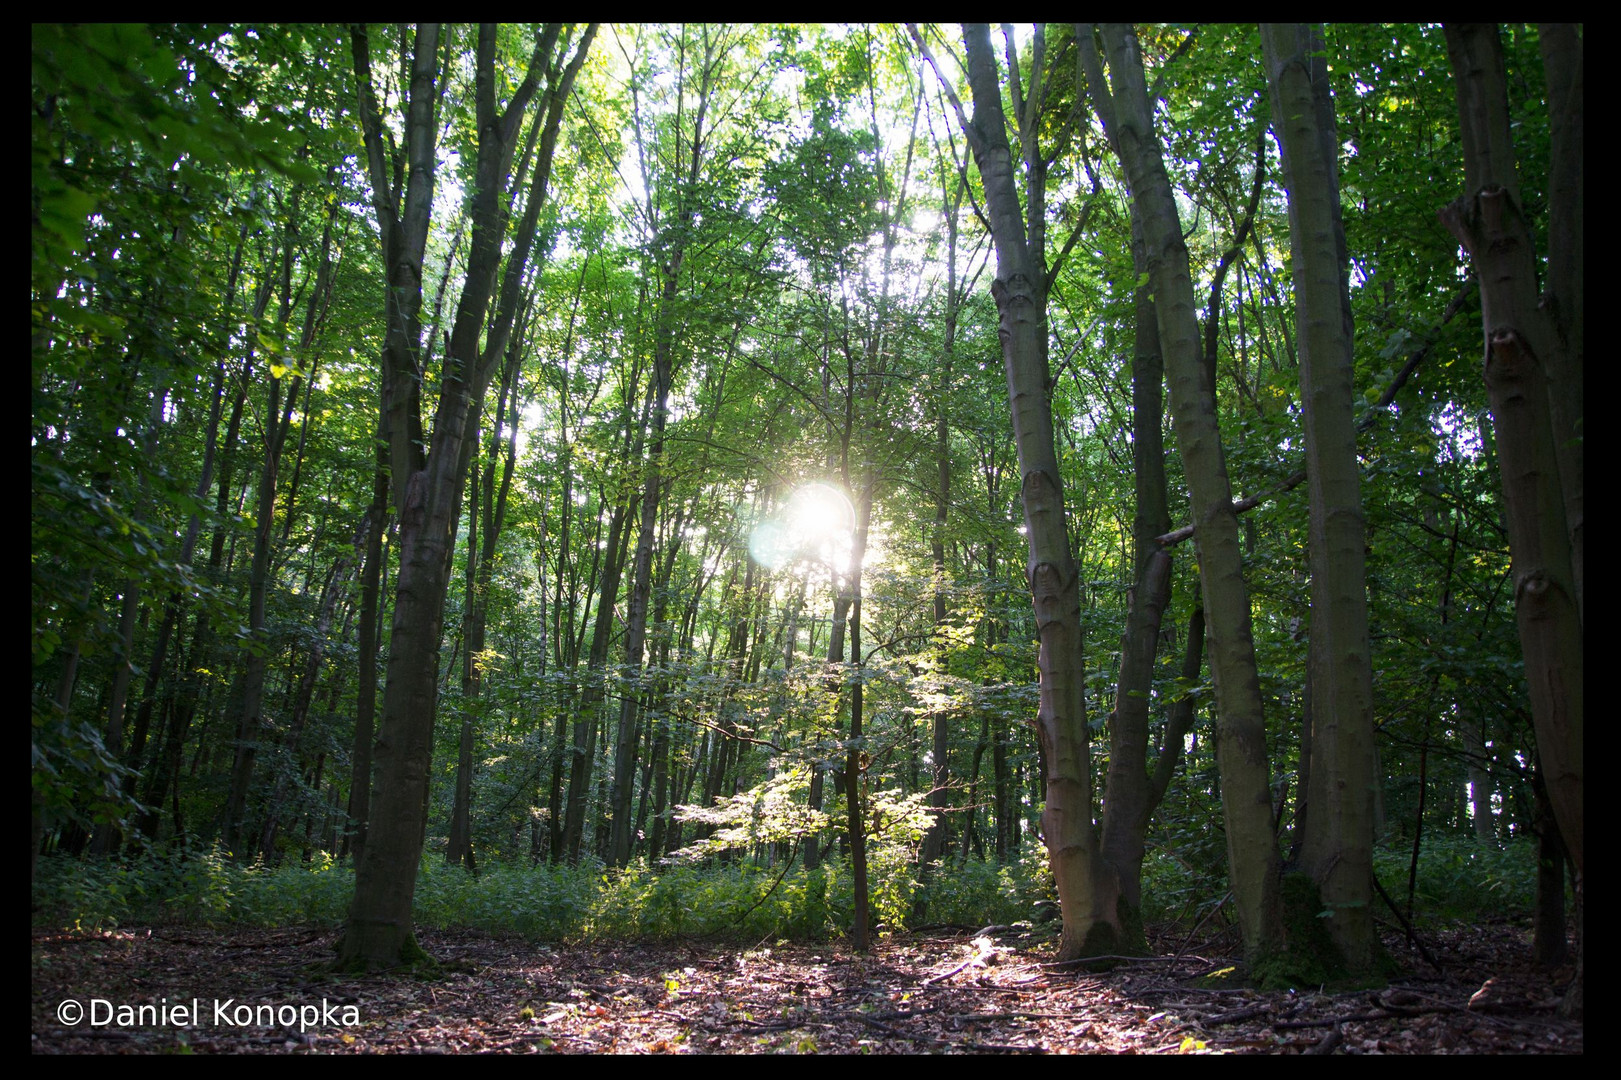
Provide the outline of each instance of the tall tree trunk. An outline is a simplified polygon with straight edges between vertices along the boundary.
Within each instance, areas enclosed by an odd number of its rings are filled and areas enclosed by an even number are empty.
[[[652,820],[646,850],[649,861],[655,862],[663,855],[667,829],[669,777],[670,729],[669,676],[661,675],[652,692],[655,714],[652,724],[650,756],[651,760]],[[668,550],[658,577],[653,623],[667,627],[671,578],[680,548],[687,508],[683,505],[678,511],[669,533]],[[667,628],[656,642],[655,666],[667,672],[673,637]],[[648,793],[644,782],[644,796]]]
[[[1470,790],[1471,814],[1476,840],[1484,847],[1495,848],[1497,843],[1495,816],[1492,803],[1493,785],[1489,767],[1491,756],[1486,743],[1485,725],[1480,721],[1466,719],[1463,724],[1463,732],[1468,748],[1467,764]]]
[[[422,255],[433,192],[438,25],[430,24],[420,31],[408,66],[412,74],[406,121],[409,174],[402,217],[391,178],[400,174],[385,161],[381,120],[373,92],[366,32],[358,28],[352,35],[375,210],[381,226],[390,287],[388,336],[384,345],[385,387],[394,406],[387,423],[400,531],[400,562],[377,759],[374,812],[338,961],[345,968],[389,968],[421,959],[411,923],[412,902],[426,826],[444,603],[461,496],[471,456],[468,428],[475,423],[496,362],[504,354],[515,308],[505,285],[495,324],[486,337],[485,324],[507,233],[508,180],[519,131],[544,72],[550,75],[536,122],[548,125],[542,151],[536,162],[529,194],[530,203],[545,197],[556,127],[595,27],[587,27],[566,70],[558,71],[571,46],[558,23],[538,28],[528,72],[502,111],[496,107],[496,27],[486,24],[479,27],[475,74],[478,145],[474,184],[468,188],[472,227],[468,265],[445,363],[430,446],[423,446],[414,382],[418,349],[416,314],[420,309]],[[507,285],[522,279],[534,233],[534,215],[527,213],[507,264]]]
[[[132,761],[137,765],[145,747],[160,677],[167,663],[168,650],[181,616],[183,596],[177,592],[170,595],[150,659],[131,740]],[[226,396],[226,359],[223,355],[217,359],[211,386],[209,416],[203,442],[203,455],[198,482],[193,495],[196,505],[201,506],[212,485],[218,449],[219,428]],[[249,223],[244,221],[234,248],[221,311],[222,319],[231,318]],[[176,564],[189,566],[194,558],[201,527],[201,516],[194,511],[189,517]],[[159,745],[153,752],[154,763],[161,755],[163,748]]]
[[[661,474],[668,409],[674,370],[680,275],[699,209],[697,198],[710,135],[704,124],[718,73],[716,43],[705,33],[696,89],[697,100],[690,131],[682,129],[678,113],[676,137],[683,143],[686,171],[675,180],[676,199],[668,217],[649,240],[659,261],[660,291],[654,326],[653,405],[644,473],[641,514],[632,579],[631,600],[626,620],[626,670],[637,677],[644,658],[653,569],[653,545],[663,481]],[[608,862],[621,867],[629,860],[632,844],[631,805],[639,695],[634,688],[624,695],[617,731],[610,809],[613,824]],[[648,220],[660,221],[655,192],[649,190]],[[687,73],[683,65],[678,93],[686,92]],[[638,145],[643,162],[647,152]]]
[[[960,297],[957,278],[958,219],[964,188],[958,183],[954,197],[943,195],[942,204],[946,227],[946,260],[947,286],[939,377],[935,389],[935,451],[937,478],[934,521],[930,539],[934,586],[933,628],[936,639],[936,667],[939,678],[948,676],[945,534],[951,493],[951,445],[947,411],[952,385]],[[931,723],[931,783],[927,802],[935,813],[920,853],[920,878],[928,876],[931,866],[943,856],[949,841],[946,809],[949,803],[949,714],[944,709],[936,710]]]
[[[1170,528],[1163,444],[1163,359],[1159,344],[1156,308],[1146,282],[1134,291],[1135,339],[1132,373],[1132,451],[1136,510],[1133,527],[1135,588],[1131,595],[1122,647],[1115,708],[1110,723],[1110,752],[1100,850],[1119,876],[1123,898],[1134,910],[1141,907],[1141,872],[1148,821],[1159,799],[1153,795],[1147,771],[1149,705],[1162,616],[1170,598],[1170,557],[1154,540]],[[1141,282],[1148,272],[1140,222],[1134,214],[1132,225],[1134,267]],[[1130,947],[1144,947],[1143,941],[1132,941]]]
[[[1532,958],[1541,966],[1551,968],[1564,964],[1568,954],[1565,912],[1565,850],[1539,768],[1533,768],[1531,775],[1534,803],[1532,829],[1537,838],[1537,872],[1533,916]]]
[[[1352,973],[1365,974],[1373,969],[1379,952],[1372,919],[1374,748],[1372,682],[1364,559],[1366,546],[1354,417],[1353,338],[1346,246],[1339,208],[1338,143],[1321,26],[1302,24],[1264,24],[1261,32],[1287,191],[1308,477],[1310,486],[1309,553],[1311,595],[1309,651],[1311,672],[1311,814],[1301,848],[1302,869],[1316,881],[1327,917],[1325,925]]]
[[[1195,312],[1188,254],[1156,135],[1137,37],[1129,26],[1109,23],[1100,30],[1109,55],[1113,84],[1106,83],[1089,25],[1076,30],[1088,90],[1127,175],[1135,212],[1140,216],[1154,293],[1177,439],[1191,496],[1216,696],[1224,811],[1231,880],[1247,957],[1253,963],[1281,951],[1285,945],[1281,916],[1278,854],[1275,842],[1262,703],[1255,658],[1248,591],[1243,576],[1238,524],[1216,418],[1214,390],[1205,368]]]
[[[1044,87],[1039,57],[1033,63],[1029,101],[1018,92],[1018,67],[1011,68],[1012,96],[1026,170],[1028,207],[1021,208],[988,24],[963,25],[975,118],[959,117],[983,178],[998,267],[992,290],[1000,317],[999,328],[1021,476],[1021,491],[1029,554],[1027,573],[1039,637],[1040,699],[1037,726],[1044,764],[1043,830],[1059,895],[1063,922],[1059,959],[1114,952],[1121,927],[1119,879],[1102,859],[1093,823],[1089,734],[1085,719],[1083,642],[1079,571],[1070,551],[1062,481],[1054,444],[1046,313],[1048,279],[1042,230],[1044,169],[1033,142]],[[1038,27],[1036,39],[1044,48],[1044,30]]]
[[[481,462],[474,447],[475,466],[469,473],[467,593],[463,609],[462,715],[451,822],[445,862],[477,872],[471,838],[472,782],[475,730],[482,687],[488,606],[497,547],[504,524],[506,505],[515,465],[518,414],[520,410],[517,381],[522,350],[516,341],[508,349],[497,398],[496,419],[490,435],[491,452]],[[533,297],[519,302],[527,314]],[[498,488],[495,479],[498,470],[502,475]]]
[[[1568,363],[1560,340],[1538,303],[1536,253],[1520,199],[1511,139],[1502,48],[1496,24],[1447,26],[1446,35],[1457,86],[1465,155],[1466,195],[1441,210],[1441,218],[1472,257],[1480,283],[1485,342],[1485,382],[1492,408],[1513,563],[1515,606],[1540,757],[1546,771],[1547,788],[1561,832],[1579,877],[1583,870],[1582,621],[1574,581],[1566,507],[1550,411],[1549,360],[1561,371]]]
[[[266,806],[266,815],[257,847],[269,865],[280,862],[275,849],[284,809],[283,804],[288,778],[298,767],[298,747],[311,710],[315,686],[325,654],[327,641],[339,599],[346,593],[353,574],[355,559],[346,554],[338,558],[331,568],[320,599],[314,638],[295,691],[286,735],[283,744],[286,759],[277,774],[273,789]],[[356,548],[365,530],[364,521],[356,535]]]
[[[1549,81],[1557,150],[1574,159],[1555,163],[1550,193],[1552,232],[1546,301],[1537,302],[1537,259],[1516,176],[1501,42],[1496,24],[1447,25],[1445,33],[1456,85],[1465,163],[1465,195],[1440,210],[1440,218],[1469,254],[1480,282],[1485,348],[1484,378],[1494,420],[1513,567],[1515,609],[1536,734],[1549,800],[1575,874],[1577,912],[1584,905],[1583,758],[1583,610],[1577,560],[1582,534],[1580,411],[1581,353],[1581,50],[1571,35],[1556,31],[1544,50],[1554,62]],[[1577,976],[1560,1007],[1569,1016],[1583,1009],[1582,948],[1578,945]]]
[[[604,696],[603,680],[611,633],[613,614],[620,587],[623,548],[621,537],[626,517],[635,511],[634,505],[614,507],[610,521],[599,602],[587,667],[587,682],[580,692],[576,709],[562,854],[571,865],[579,861],[595,756],[596,721]]]
[[[244,815],[259,743],[269,725],[262,714],[269,648],[264,636],[277,472],[298,381],[295,377],[284,407],[280,405],[281,380],[272,376],[266,413],[267,433],[264,458],[259,479],[252,562],[250,568],[249,629],[254,644],[245,651],[243,687],[236,724],[237,742],[225,813],[224,839],[227,849],[240,857],[247,857]]]
[[[358,676],[351,776],[344,849],[351,852],[356,866],[362,857],[368,827],[375,741],[381,583],[386,560],[384,540],[389,509],[388,443],[380,430],[373,479],[373,498],[366,515],[364,565],[362,573],[357,652]]]
[[[850,620],[850,633],[852,660],[850,728],[845,768],[845,794],[853,894],[852,943],[859,952],[866,952],[870,947],[870,904],[865,832],[862,802],[866,764],[870,759],[864,736],[864,701],[860,625],[860,592],[861,568],[858,560],[851,569],[853,597]],[[869,482],[858,528],[857,550],[864,548],[871,501],[871,487]]]
[[[662,484],[660,473],[673,362],[673,310],[678,282],[673,271],[666,276],[659,307],[653,374],[654,383],[648,458],[643,466],[644,478],[639,529],[635,551],[631,600],[626,621],[626,672],[638,679],[645,651],[647,625],[652,586],[653,550]],[[635,764],[635,735],[638,719],[639,687],[634,685],[625,688],[617,729],[611,798],[608,810],[612,817],[609,863],[621,867],[629,861],[632,843],[631,799]],[[679,246],[675,258],[679,266]]]
[[[1538,33],[1546,76],[1550,136],[1548,190],[1549,209],[1547,266],[1541,303],[1560,347],[1543,360],[1571,554],[1572,576],[1578,619],[1583,621],[1583,548],[1584,534],[1583,403],[1584,377],[1583,50],[1579,27],[1573,24],[1539,24]]]

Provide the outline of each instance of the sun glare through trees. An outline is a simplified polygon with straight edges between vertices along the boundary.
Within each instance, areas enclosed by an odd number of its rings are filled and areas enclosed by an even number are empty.
[[[1205,995],[1230,973],[1260,994],[1452,977],[1423,1049],[1470,1045],[1481,1013],[1558,999],[1558,1025],[1582,1012],[1584,548],[1583,26],[1567,24],[588,24],[33,24],[31,28],[31,870],[36,931],[63,942],[176,921],[220,935],[308,924],[343,979],[454,962],[456,932],[519,934],[563,957],[502,1027],[501,1046],[598,1047],[587,1009],[557,985],[593,986],[592,1007],[673,1015],[666,1050],[747,1030],[788,1047],[1081,1048],[1083,1024],[1041,1016],[973,1037],[922,999],[1029,964],[1030,984],[1142,995],[1132,957],[1161,963],[1183,1019],[1100,1042],[1195,1050],[1223,1034]],[[723,993],[675,965],[622,1000],[580,951],[737,938],[826,967],[793,1002],[707,1014],[685,995]],[[816,1003],[857,986],[826,966],[895,949],[893,1016]],[[1419,1004],[1382,996],[1372,1035],[1328,996],[1317,1014],[1350,1047],[1392,1049]],[[38,981],[93,978],[65,949],[36,960],[36,1035],[50,1047],[99,1048],[39,1004]],[[1296,1045],[1272,998],[1231,1048]]]

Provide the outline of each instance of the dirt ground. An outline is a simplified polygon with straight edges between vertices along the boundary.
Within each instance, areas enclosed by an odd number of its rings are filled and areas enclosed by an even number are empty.
[[[323,971],[335,938],[333,931],[168,927],[99,933],[32,933],[32,1051],[37,1054],[88,1053],[1238,1053],[1249,1054],[1582,1053],[1582,1026],[1558,1017],[1555,1005],[1571,971],[1547,973],[1529,965],[1524,931],[1506,923],[1433,932],[1423,939],[1440,972],[1393,939],[1386,942],[1409,969],[1383,990],[1328,994],[1311,987],[1265,993],[1242,987],[1219,939],[1174,956],[1185,941],[1155,942],[1167,955],[1124,962],[1108,974],[1079,973],[1051,964],[1052,940],[1021,927],[953,928],[882,938],[865,957],[842,944],[732,943],[549,945],[472,933],[424,931],[418,940],[442,965],[435,978],[334,976]]]

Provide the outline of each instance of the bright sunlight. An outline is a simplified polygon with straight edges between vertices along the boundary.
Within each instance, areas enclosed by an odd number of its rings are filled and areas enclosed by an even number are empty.
[[[809,483],[796,489],[782,509],[755,528],[750,538],[750,552],[757,562],[772,569],[778,569],[797,561],[805,561],[841,573],[849,569],[854,536],[855,514],[851,501],[840,489],[824,483]]]

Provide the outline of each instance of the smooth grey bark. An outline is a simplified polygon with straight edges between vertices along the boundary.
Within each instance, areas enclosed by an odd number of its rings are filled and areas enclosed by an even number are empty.
[[[1372,918],[1374,747],[1373,700],[1365,569],[1366,533],[1361,505],[1353,378],[1353,339],[1346,246],[1339,208],[1338,143],[1321,26],[1304,24],[1262,24],[1262,40],[1288,198],[1294,291],[1310,497],[1308,554],[1311,573],[1310,639],[1312,756],[1310,814],[1301,849],[1302,868],[1313,877],[1329,917],[1324,922],[1352,972],[1368,973],[1377,961],[1378,945]]]
[[[1177,441],[1190,491],[1217,710],[1219,751],[1230,873],[1247,958],[1254,962],[1283,950],[1278,851],[1275,844],[1263,708],[1256,666],[1248,592],[1243,575],[1239,531],[1216,415],[1214,390],[1203,362],[1187,251],[1170,182],[1164,168],[1136,34],[1127,24],[1108,24],[1099,28],[1108,54],[1112,85],[1105,81],[1091,26],[1076,27],[1089,94],[1125,170],[1135,212],[1140,216],[1156,306]]]
[[[1141,907],[1141,874],[1147,825],[1153,808],[1149,800],[1148,748],[1149,696],[1161,621],[1169,596],[1170,556],[1162,550],[1149,555],[1131,597],[1123,640],[1115,706],[1110,721],[1110,754],[1105,791],[1101,852],[1119,877],[1123,899],[1135,909]]]
[[[1541,305],[1560,347],[1544,359],[1553,431],[1569,538],[1572,578],[1578,617],[1583,623],[1584,541],[1583,394],[1584,379],[1583,48],[1579,28],[1573,24],[1539,24],[1538,32],[1547,86],[1549,130],[1548,223],[1548,254]]]
[[[1573,575],[1566,507],[1550,410],[1546,362],[1564,349],[1538,300],[1536,253],[1520,199],[1510,132],[1502,45],[1495,24],[1447,26],[1447,42],[1457,84],[1466,166],[1465,195],[1441,210],[1441,219],[1469,253],[1480,281],[1485,345],[1484,377],[1492,408],[1513,566],[1515,607],[1540,755],[1555,816],[1579,876],[1583,868],[1583,732],[1582,621]]]
[[[1036,724],[1043,757],[1044,800],[1043,827],[1062,912],[1061,960],[1114,950],[1120,930],[1118,877],[1102,858],[1093,823],[1089,734],[1085,720],[1083,646],[1079,572],[1070,551],[1063,487],[1054,444],[1046,308],[1050,279],[1045,250],[1045,159],[1036,143],[1046,86],[1044,28],[1036,28],[1027,98],[1022,91],[1018,63],[1009,64],[1008,80],[1025,175],[1025,198],[1022,206],[988,24],[963,25],[974,114],[971,122],[954,98],[959,121],[980,170],[998,263],[992,290],[1000,315],[999,329],[1021,477],[1021,490],[1029,556],[1027,572],[1039,636],[1040,702]],[[1005,30],[1011,55],[1013,34]]]
[[[1136,910],[1141,906],[1141,871],[1147,825],[1158,801],[1147,774],[1150,695],[1162,617],[1170,598],[1170,555],[1154,540],[1170,526],[1163,442],[1163,362],[1152,295],[1146,281],[1134,291],[1135,337],[1132,370],[1132,444],[1135,511],[1133,526],[1135,587],[1131,594],[1122,646],[1115,707],[1109,722],[1110,748],[1100,848],[1120,878],[1123,898]],[[1141,281],[1148,274],[1140,223],[1133,219],[1133,265]],[[1174,757],[1180,750],[1179,742],[1168,743],[1160,755]]]
[[[1582,531],[1580,392],[1582,329],[1563,305],[1573,303],[1578,321],[1581,307],[1569,290],[1581,287],[1580,253],[1581,187],[1569,174],[1580,175],[1580,127],[1581,87],[1579,43],[1572,53],[1568,36],[1555,35],[1548,52],[1576,68],[1551,73],[1551,110],[1557,115],[1561,148],[1576,160],[1557,164],[1550,200],[1554,247],[1549,250],[1549,295],[1537,297],[1537,257],[1516,174],[1502,45],[1496,24],[1447,25],[1444,31],[1456,85],[1465,163],[1465,193],[1439,212],[1442,221],[1468,252],[1480,283],[1485,349],[1484,380],[1492,408],[1513,568],[1515,610],[1540,758],[1549,799],[1574,872],[1578,927],[1584,902],[1583,761],[1583,609],[1577,559]],[[1560,1006],[1565,1015],[1579,1014],[1583,1006],[1583,948],[1578,946],[1576,976]]]

